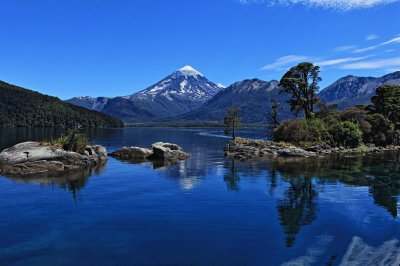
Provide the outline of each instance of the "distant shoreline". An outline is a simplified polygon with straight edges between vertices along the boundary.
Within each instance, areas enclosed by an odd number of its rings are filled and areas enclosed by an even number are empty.
[[[152,122],[130,123],[125,123],[125,127],[155,127],[176,128],[223,128],[226,126],[221,122],[204,122],[200,121],[188,122],[190,121],[184,122],[175,121],[173,122]],[[240,128],[265,128],[269,126],[265,124],[264,124],[243,123]]]

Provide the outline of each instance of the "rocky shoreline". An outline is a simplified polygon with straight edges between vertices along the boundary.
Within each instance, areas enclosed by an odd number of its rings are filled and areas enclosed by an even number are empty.
[[[0,154],[0,174],[11,176],[24,176],[42,174],[40,175],[52,174],[98,166],[105,163],[107,160],[107,152],[105,148],[99,145],[85,147],[84,153],[79,153],[65,150],[57,146],[50,145],[49,143],[33,142],[25,142],[16,145],[4,150]]]
[[[299,147],[285,143],[278,143],[265,141],[238,139],[234,141],[229,141],[224,148],[225,156],[241,160],[242,160],[277,157],[296,157],[300,158],[315,157],[319,157],[334,154],[354,154],[377,153],[388,151],[400,151],[400,146],[377,147],[375,146],[365,146],[361,148],[347,149],[343,147],[332,147],[325,144],[304,148],[306,147]]]

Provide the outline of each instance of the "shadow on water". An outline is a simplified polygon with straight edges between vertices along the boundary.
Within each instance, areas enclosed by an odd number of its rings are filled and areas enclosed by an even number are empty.
[[[386,153],[351,156],[332,156],[324,158],[294,158],[288,159],[282,158],[259,162],[255,161],[241,162],[231,159],[225,160],[223,180],[227,183],[227,190],[239,191],[242,177],[265,171],[269,180],[268,191],[271,195],[278,186],[279,179],[287,184],[282,195],[277,201],[276,209],[282,226],[286,236],[286,247],[293,247],[296,237],[302,226],[311,224],[317,217],[318,194],[316,184],[333,184],[339,182],[346,185],[369,188],[369,195],[373,197],[375,205],[385,208],[394,218],[398,218],[398,197],[400,193],[400,154],[396,152],[384,152]]]
[[[61,189],[67,191],[71,192],[73,198],[76,202],[77,198],[78,192],[86,186],[90,177],[95,175],[97,176],[102,174],[105,169],[106,164],[102,164],[95,167],[90,167],[82,169],[72,170],[66,172],[58,173],[52,173],[40,174],[24,176],[6,176],[4,177],[16,183],[33,184],[37,184],[43,186],[56,186]]]

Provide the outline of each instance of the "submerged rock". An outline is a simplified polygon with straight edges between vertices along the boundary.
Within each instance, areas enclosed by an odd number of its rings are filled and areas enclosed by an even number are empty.
[[[0,153],[0,174],[7,175],[29,175],[43,173],[61,172],[73,169],[77,169],[99,165],[107,160],[107,153],[105,148],[101,146],[89,146],[85,147],[85,154],[67,151],[58,147],[46,143],[32,142],[24,142],[6,149]]]
[[[183,150],[181,147],[176,144],[170,143],[159,142],[152,144],[151,149],[136,147],[124,147],[113,152],[108,155],[123,160],[130,160],[134,162],[158,161],[161,162],[176,162],[190,158],[191,155]]]

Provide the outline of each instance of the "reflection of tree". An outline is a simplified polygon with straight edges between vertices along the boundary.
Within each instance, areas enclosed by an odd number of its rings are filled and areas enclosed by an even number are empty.
[[[233,190],[237,191],[239,190],[239,186],[238,183],[240,180],[240,178],[237,172],[237,170],[235,164],[235,159],[233,159],[229,161],[227,160],[225,163],[224,168],[225,170],[223,178],[227,185],[227,187],[229,190]]]
[[[370,193],[374,199],[374,203],[385,208],[395,217],[397,217],[397,206],[398,202],[397,198],[400,193],[400,166],[399,153],[393,152],[386,152],[386,153],[352,156],[334,156],[317,159],[313,158],[303,159],[278,159],[270,162],[269,167],[271,174],[278,170],[284,180],[289,181],[293,178],[301,176],[309,178],[318,178],[318,182],[323,183],[340,181],[339,182],[355,186],[370,186]]]
[[[86,169],[72,174],[71,176],[58,179],[59,180],[54,179],[55,183],[58,183],[60,187],[61,188],[67,191],[71,192],[74,199],[76,202],[78,192],[83,188],[86,186],[88,180],[90,175],[91,175],[91,171],[90,169]]]
[[[355,186],[369,186],[371,194],[376,204],[385,208],[395,217],[397,217],[397,198],[400,193],[400,165],[398,153],[383,153],[378,155],[356,156],[351,157],[345,156],[337,156],[315,159],[316,158],[300,159],[296,158],[271,160],[268,164],[269,175],[271,179],[270,186],[270,194],[276,185],[276,174],[280,175],[281,179],[289,183],[289,188],[284,192],[284,197],[278,201],[277,208],[281,224],[286,235],[286,244],[289,248],[294,245],[296,236],[299,232],[302,226],[312,223],[316,218],[316,199],[317,193],[313,186],[312,179],[322,184],[326,183],[339,182]]]
[[[287,236],[286,239],[286,244],[289,248],[294,245],[295,239],[301,227],[302,226],[310,224],[316,217],[316,202],[315,197],[317,194],[313,187],[311,178],[303,177],[298,177],[290,180],[290,186],[285,193],[285,197],[279,201],[277,207],[281,223]]]
[[[277,188],[277,182],[278,178],[277,171],[275,170],[271,170],[269,175],[270,183],[269,195],[273,195],[273,191]]]
[[[398,213],[397,208],[398,202],[397,198],[400,193],[400,161],[398,155],[393,155],[392,157],[387,159],[384,165],[375,164],[370,172],[373,178],[371,178],[370,191],[374,198],[374,203],[384,207],[391,213],[393,217],[397,217]]]
[[[394,196],[395,194],[391,185],[392,184],[387,184],[381,183],[383,184],[375,184],[371,186],[370,191],[374,198],[374,203],[381,206],[385,207],[392,215],[393,217],[397,217],[398,213],[397,212],[397,197]],[[397,195],[398,193],[398,187],[397,189]]]

